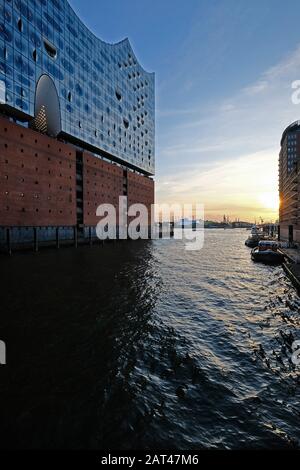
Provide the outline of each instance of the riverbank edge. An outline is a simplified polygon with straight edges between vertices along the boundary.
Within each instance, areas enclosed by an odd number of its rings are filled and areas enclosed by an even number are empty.
[[[288,261],[283,262],[283,268],[285,272],[298,292],[299,294],[300,292],[300,265],[295,259],[288,251],[288,249],[283,249],[279,250],[284,254],[285,257]]]

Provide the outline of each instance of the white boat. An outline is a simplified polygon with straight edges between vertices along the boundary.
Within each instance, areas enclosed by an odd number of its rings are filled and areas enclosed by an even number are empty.
[[[258,227],[255,225],[253,225],[251,229],[251,233],[247,240],[245,241],[245,245],[249,247],[253,248],[258,246],[259,242],[262,238],[263,237],[263,233],[259,231]]]
[[[253,225],[251,229],[251,235],[259,235],[259,230],[256,225]]]

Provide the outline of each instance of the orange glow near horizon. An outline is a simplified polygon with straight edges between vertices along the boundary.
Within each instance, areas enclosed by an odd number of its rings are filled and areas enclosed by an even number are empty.
[[[157,196],[156,201],[160,204],[164,203],[171,204],[175,202],[182,204],[204,204],[205,216],[206,220],[222,221],[225,214],[232,221],[238,220],[248,222],[275,222],[279,216],[278,169],[278,158],[276,149],[245,156],[229,161],[221,161],[208,167],[196,167],[191,171],[180,173],[172,177],[168,176],[164,179],[158,179]]]

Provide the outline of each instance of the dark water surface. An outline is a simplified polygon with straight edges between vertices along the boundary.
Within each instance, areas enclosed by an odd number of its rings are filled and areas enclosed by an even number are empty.
[[[300,371],[291,362],[290,346],[294,339],[300,339],[300,299],[281,268],[254,264],[250,259],[250,250],[243,245],[248,232],[242,230],[207,230],[204,249],[199,252],[186,252],[181,241],[122,242],[101,247],[42,251],[38,254],[27,253],[1,258],[1,297],[0,336],[7,344],[7,365],[0,368],[1,446],[13,448],[175,448],[179,449],[224,448],[281,448],[300,447]]]

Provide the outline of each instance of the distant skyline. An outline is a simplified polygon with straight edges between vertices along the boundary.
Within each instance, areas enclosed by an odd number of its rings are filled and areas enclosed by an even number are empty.
[[[156,162],[157,202],[204,203],[206,219],[222,219],[225,212],[232,219],[238,218],[251,221],[260,217],[266,220],[277,219],[278,189],[278,158],[281,134],[286,126],[300,118],[300,105],[291,104],[292,82],[300,79],[300,33],[299,29],[300,3],[296,0],[255,0],[248,2],[241,0],[168,0],[151,2],[132,0],[88,1],[70,0],[72,7],[96,35],[107,42],[117,42],[128,36],[139,60],[145,69],[156,73],[157,108],[156,149]]]

